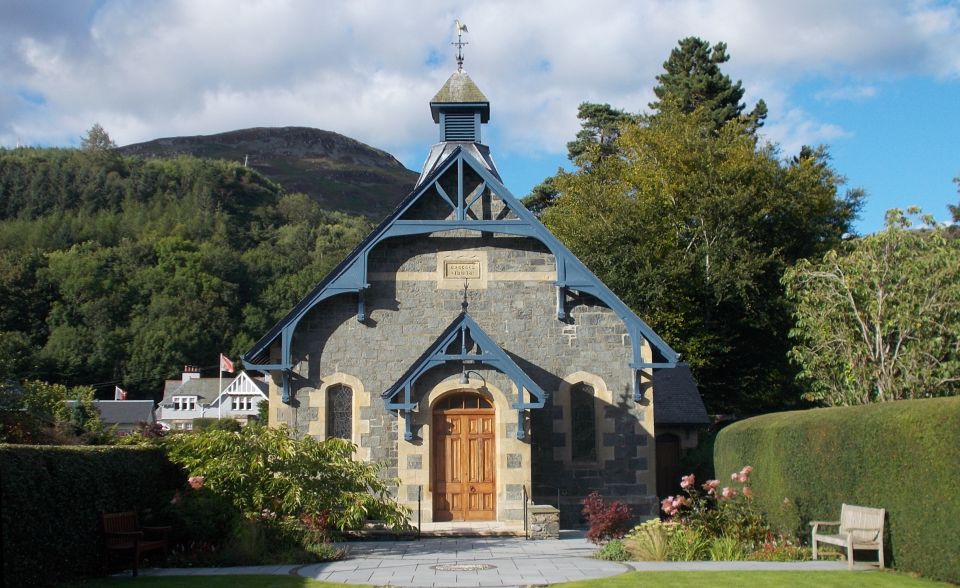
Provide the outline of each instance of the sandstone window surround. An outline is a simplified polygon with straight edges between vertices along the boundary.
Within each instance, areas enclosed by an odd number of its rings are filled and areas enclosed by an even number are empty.
[[[554,458],[570,467],[594,467],[613,458],[613,447],[606,447],[599,442],[605,433],[614,433],[616,424],[614,418],[607,417],[606,407],[615,405],[612,393],[601,376],[583,371],[578,371],[564,377],[554,398],[554,405],[560,410],[561,418],[555,420],[554,431],[563,434],[564,443],[554,447]]]
[[[336,436],[352,442],[357,448],[356,459],[368,462],[370,455],[370,446],[365,444],[365,438],[370,432],[369,422],[360,418],[361,409],[371,406],[371,395],[358,377],[342,372],[321,376],[319,386],[308,393],[309,407],[316,410],[316,417],[308,424],[308,434],[318,439],[323,440]],[[330,427],[330,412],[333,404],[338,404],[334,411],[344,416],[339,419],[342,428],[335,431]],[[349,390],[349,401],[347,401],[347,394],[342,388]],[[345,417],[348,410],[350,417],[348,423]],[[333,392],[333,403],[331,403],[331,392]],[[336,388],[342,389],[339,393]]]

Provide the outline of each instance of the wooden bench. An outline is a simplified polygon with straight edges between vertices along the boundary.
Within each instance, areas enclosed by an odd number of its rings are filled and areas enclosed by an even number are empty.
[[[108,552],[114,551],[125,552],[129,551],[133,556],[133,575],[137,577],[141,554],[153,551],[162,551],[165,555],[168,548],[168,536],[172,527],[140,527],[137,512],[132,512],[101,513],[101,522],[105,540],[105,546]]]
[[[812,555],[814,560],[818,559],[818,542],[846,547],[848,566],[851,570],[853,566],[853,553],[854,549],[869,550],[877,550],[878,556],[879,568],[884,569],[884,557],[883,532],[885,513],[884,509],[872,508],[842,504],[840,521],[816,521],[809,523],[812,527]],[[839,526],[838,532],[834,534],[820,532],[820,526]]]

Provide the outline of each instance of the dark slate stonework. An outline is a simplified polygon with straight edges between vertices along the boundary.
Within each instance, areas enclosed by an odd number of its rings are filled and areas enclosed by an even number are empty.
[[[486,289],[467,290],[468,313],[547,394],[557,394],[563,377],[582,370],[603,378],[615,401],[597,413],[614,421],[614,432],[603,434],[598,445],[616,448],[616,459],[597,469],[565,471],[563,463],[555,459],[554,448],[566,446],[562,409],[548,398],[545,409],[529,411],[533,495],[556,496],[547,487],[558,488],[572,501],[596,489],[607,495],[613,487],[624,496],[646,495],[646,487],[636,480],[637,448],[647,446],[646,435],[636,435],[633,424],[643,420],[643,407],[635,405],[630,394],[631,342],[621,319],[590,296],[567,295],[567,320],[556,319],[556,290],[552,280],[503,281],[490,274]],[[310,407],[310,392],[320,387],[322,378],[338,371],[358,377],[371,399],[371,407],[361,409],[359,416],[370,428],[361,438],[361,447],[369,448],[371,460],[385,462],[384,478],[397,476],[397,415],[385,410],[380,394],[395,382],[461,311],[462,290],[437,288],[435,280],[395,281],[373,278],[365,295],[367,318],[363,323],[356,321],[357,297],[352,294],[336,296],[318,305],[300,321],[292,342],[294,407],[281,407],[279,417],[305,435],[310,421],[319,418],[316,407]],[[369,270],[373,276],[403,272],[437,272],[437,252],[486,252],[486,272],[546,272],[555,270],[552,254],[533,239],[499,236],[484,236],[464,231],[427,236],[393,239],[377,247],[369,256]],[[415,386],[414,399],[420,399],[439,382],[458,375],[459,365],[449,365],[429,371]],[[510,380],[498,372],[478,365],[470,366],[514,401]],[[517,424],[507,424],[507,434],[514,437]],[[508,499],[519,490],[507,488]]]

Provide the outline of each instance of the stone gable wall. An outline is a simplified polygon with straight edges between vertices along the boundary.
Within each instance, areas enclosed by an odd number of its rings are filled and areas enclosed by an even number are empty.
[[[535,240],[462,232],[388,240],[371,253],[369,261],[370,286],[366,295],[367,321],[357,322],[356,295],[337,296],[318,305],[299,323],[292,345],[296,376],[290,381],[295,401],[291,408],[274,401],[271,422],[287,423],[306,435],[319,429],[309,423],[324,417],[317,392],[332,374],[348,374],[362,381],[370,402],[357,411],[365,432],[358,439],[363,455],[386,463],[385,476],[392,477],[405,472],[411,456],[399,464],[398,443],[407,443],[398,432],[398,415],[385,410],[380,394],[394,383],[460,313],[463,296],[462,285],[442,287],[438,259],[450,254],[482,259],[483,279],[473,280],[467,292],[469,314],[551,397],[544,409],[529,411],[530,451],[527,488],[538,502],[555,502],[556,488],[561,488],[561,516],[566,527],[580,517],[577,502],[592,489],[641,507],[637,515],[655,511],[652,405],[634,403],[631,391],[631,342],[621,319],[589,296],[582,300],[568,299],[566,321],[556,319],[555,265],[551,253]],[[567,377],[580,371],[601,379],[607,398],[597,400],[599,457],[597,464],[571,464],[562,449],[569,441],[569,414],[564,414],[564,403],[555,399]],[[417,384],[416,399],[426,395],[436,384],[459,377],[460,365],[450,365],[430,371]],[[469,365],[512,402],[517,398],[510,380],[495,370]],[[508,409],[507,423],[516,423],[516,411]],[[516,424],[506,424],[506,435],[516,434]],[[516,486],[503,490],[515,498]],[[505,456],[516,466],[516,453]],[[275,383],[271,395],[278,397]]]

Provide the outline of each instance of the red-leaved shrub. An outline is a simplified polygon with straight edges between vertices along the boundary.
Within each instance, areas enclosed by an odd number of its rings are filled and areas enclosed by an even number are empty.
[[[594,491],[584,499],[582,513],[586,518],[589,527],[586,536],[589,541],[599,544],[610,539],[618,539],[623,537],[630,528],[630,522],[632,518],[632,511],[629,506],[619,501],[605,502],[599,492]]]

